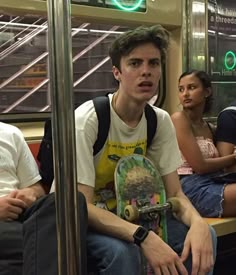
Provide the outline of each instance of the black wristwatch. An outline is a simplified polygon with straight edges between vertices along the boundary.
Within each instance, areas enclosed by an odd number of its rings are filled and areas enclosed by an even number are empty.
[[[145,240],[149,233],[149,231],[145,228],[141,226],[140,227],[139,226],[133,235],[134,241],[134,243],[139,246],[140,246],[143,241]]]

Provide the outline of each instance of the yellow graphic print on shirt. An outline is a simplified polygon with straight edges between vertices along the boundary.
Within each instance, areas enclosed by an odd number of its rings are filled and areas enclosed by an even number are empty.
[[[108,140],[107,144],[106,144],[103,152],[96,167],[96,174],[95,195],[95,199],[94,204],[100,207],[114,212],[116,209],[116,203],[114,181],[114,173],[117,163],[121,157],[126,156],[131,154],[135,154],[146,155],[146,140],[141,140],[137,142],[133,143],[121,143],[113,142]]]

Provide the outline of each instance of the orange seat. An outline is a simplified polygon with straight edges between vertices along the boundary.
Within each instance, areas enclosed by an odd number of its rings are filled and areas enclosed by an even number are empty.
[[[38,165],[39,165],[39,163],[37,159],[37,157],[40,145],[40,142],[36,141],[38,142],[32,143],[28,143],[28,145]]]

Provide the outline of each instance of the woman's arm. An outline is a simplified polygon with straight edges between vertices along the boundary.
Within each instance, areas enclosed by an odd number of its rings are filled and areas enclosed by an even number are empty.
[[[228,155],[223,157],[213,158],[204,159],[204,158],[197,143],[196,138],[193,133],[189,119],[181,112],[176,112],[171,117],[176,130],[177,139],[178,141],[179,147],[182,153],[186,160],[192,168],[196,173],[201,174],[218,171],[232,165],[236,163],[235,154]]]
[[[221,157],[226,156],[233,153],[234,151],[235,145],[231,143],[219,141],[218,143],[217,141],[217,148]],[[234,163],[234,164],[230,166],[225,168],[225,171],[228,172],[236,172],[236,163]]]

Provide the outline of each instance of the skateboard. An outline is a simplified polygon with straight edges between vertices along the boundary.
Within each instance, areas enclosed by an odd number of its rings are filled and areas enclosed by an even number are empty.
[[[166,211],[171,210],[177,211],[176,210],[178,206],[174,198],[170,201],[166,201],[166,195],[164,185],[160,175],[154,165],[149,159],[142,155],[132,154],[121,158],[117,164],[114,177],[115,179],[115,187],[117,203],[117,215],[124,219],[142,226],[150,230],[152,230],[162,238],[167,243],[167,232]],[[154,274],[150,266],[143,257],[143,270],[142,274],[149,275]]]

